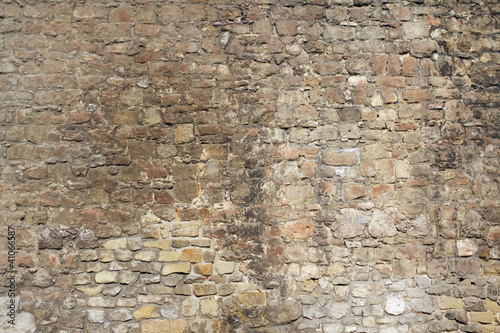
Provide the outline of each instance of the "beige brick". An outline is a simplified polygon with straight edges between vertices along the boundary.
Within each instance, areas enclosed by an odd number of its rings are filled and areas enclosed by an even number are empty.
[[[158,260],[162,262],[169,262],[180,261],[181,257],[181,253],[172,251],[162,251],[159,253],[159,257]]]
[[[439,300],[439,303],[440,309],[463,309],[464,304],[463,303],[463,299],[459,298],[455,298],[447,296],[441,296]]]
[[[190,272],[191,268],[191,264],[189,263],[172,263],[170,264],[165,264],[162,269],[161,274],[163,275],[167,275],[175,273],[182,273],[187,274]]]
[[[493,323],[493,314],[490,312],[469,312],[469,320],[473,322],[477,322],[486,324],[490,324]]]
[[[157,248],[163,250],[169,250],[170,248],[170,241],[168,240],[159,240],[157,241],[149,241],[144,243],[144,247],[151,248]]]

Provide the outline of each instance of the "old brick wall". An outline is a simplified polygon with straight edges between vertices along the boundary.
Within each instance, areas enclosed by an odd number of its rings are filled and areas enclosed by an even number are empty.
[[[8,273],[2,274],[0,328],[2,332],[367,332],[393,333],[428,332],[500,332],[499,66],[500,62],[499,20],[500,6],[496,0],[287,0],[65,1],[5,0],[0,3],[0,220],[0,268],[8,271],[8,227],[16,228],[16,327],[7,323]]]

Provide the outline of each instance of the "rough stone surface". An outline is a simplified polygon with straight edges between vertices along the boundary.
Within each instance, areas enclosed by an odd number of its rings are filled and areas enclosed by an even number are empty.
[[[184,333],[188,326],[184,320],[176,319],[170,320],[157,320],[145,321],[141,323],[141,332],[144,333]]]
[[[362,235],[366,226],[368,222],[364,215],[359,210],[350,208],[346,208],[341,210],[341,217],[338,226],[338,230],[336,231],[336,235],[341,238],[353,238]]]
[[[386,295],[384,308],[387,313],[393,315],[399,315],[406,311],[406,305],[401,294],[391,294],[387,296]]]
[[[301,317],[302,313],[302,308],[299,302],[295,301],[288,300],[276,307],[270,307],[266,309],[265,314],[266,318],[273,324],[278,326],[286,324],[291,322]]]
[[[371,222],[369,224],[368,228],[370,235],[376,238],[395,236],[398,233],[394,224],[394,219],[388,215],[376,209],[373,213]]]
[[[0,332],[14,331],[8,322],[9,290],[15,285],[16,332],[306,332],[379,333],[464,332],[500,333],[500,217],[499,14],[498,1],[378,0],[168,1],[7,1],[0,2],[0,273]]]

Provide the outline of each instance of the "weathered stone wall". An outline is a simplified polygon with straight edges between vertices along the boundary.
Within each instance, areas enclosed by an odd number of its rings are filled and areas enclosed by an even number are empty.
[[[0,194],[1,202],[0,257],[2,272],[8,271],[8,226],[16,229],[16,327],[8,324],[8,273],[2,274],[0,325],[2,332],[358,332],[402,333],[419,332],[500,332],[499,85],[499,5],[497,0],[307,0],[79,1],[4,1],[0,5],[0,103]]]

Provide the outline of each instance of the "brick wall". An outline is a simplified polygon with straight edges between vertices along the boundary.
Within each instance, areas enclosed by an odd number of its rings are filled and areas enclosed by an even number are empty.
[[[427,332],[500,332],[499,60],[499,5],[497,1],[395,0],[116,1],[4,1],[0,4],[0,267],[2,271],[0,325],[2,332],[326,332],[404,333]],[[8,324],[9,227],[16,229],[16,326]]]

